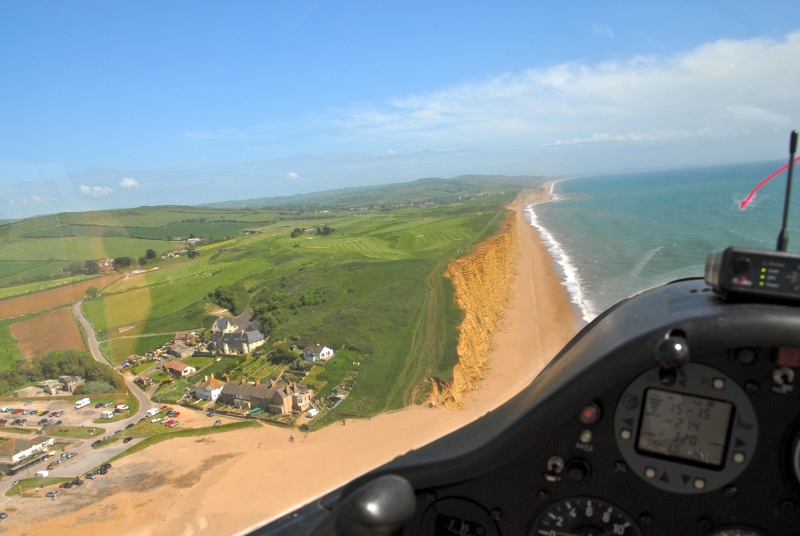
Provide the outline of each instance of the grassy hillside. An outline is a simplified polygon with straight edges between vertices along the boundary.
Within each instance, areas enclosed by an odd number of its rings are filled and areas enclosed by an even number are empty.
[[[139,354],[168,340],[164,333],[209,327],[214,319],[209,296],[221,287],[229,289],[240,307],[252,306],[270,337],[266,349],[279,340],[298,345],[321,343],[341,353],[325,370],[314,373],[326,390],[343,378],[354,378],[352,392],[335,410],[341,414],[369,415],[421,401],[420,384],[431,375],[449,380],[456,360],[457,327],[462,317],[449,280],[441,276],[448,264],[494,232],[507,211],[503,207],[523,187],[539,183],[532,178],[468,177],[450,181],[431,179],[381,188],[350,189],[298,197],[281,207],[224,209],[203,207],[143,207],[136,209],[46,216],[0,226],[0,262],[0,285],[4,280],[8,289],[32,287],[12,284],[16,274],[30,273],[58,275],[61,262],[79,262],[104,256],[128,255],[136,259],[150,247],[160,253],[186,247],[182,239],[192,235],[206,239],[198,244],[199,258],[156,259],[143,267],[149,271],[120,278],[84,304],[84,312],[98,331],[104,354],[116,364],[135,352]],[[267,374],[263,365],[254,362],[256,374]]]

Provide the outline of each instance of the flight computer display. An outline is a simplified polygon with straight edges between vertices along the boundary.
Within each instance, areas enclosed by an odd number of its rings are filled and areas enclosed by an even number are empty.
[[[733,407],[731,403],[718,400],[651,388],[647,390],[636,447],[639,452],[645,453],[714,468],[720,468],[724,463]]]

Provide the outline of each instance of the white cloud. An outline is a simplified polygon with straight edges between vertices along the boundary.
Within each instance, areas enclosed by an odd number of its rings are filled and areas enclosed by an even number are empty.
[[[603,24],[593,23],[592,25],[593,33],[600,36],[607,37],[612,39],[615,37],[614,33],[610,27],[610,26]]]
[[[113,189],[109,187],[94,186],[80,185],[79,187],[81,194],[97,198],[106,196],[112,193]]]
[[[35,195],[31,195],[30,198],[33,201],[38,203],[43,201],[43,199],[39,196]]]
[[[122,179],[121,179],[119,183],[120,187],[126,190],[139,190],[140,186],[139,182],[135,179],[127,177]]]
[[[290,172],[285,175],[285,177],[286,179],[291,180],[295,180],[299,179],[299,174],[295,172]]]
[[[800,86],[800,70],[786,67],[800,64],[800,31],[780,39],[720,40],[674,56],[637,56],[625,60],[590,64],[572,63],[499,75],[480,82],[460,85],[436,92],[393,99],[384,106],[356,106],[342,113],[342,121],[349,129],[350,135],[366,145],[371,142],[403,151],[432,148],[480,147],[484,149],[516,148],[595,141],[633,142],[735,136],[750,131],[754,137],[760,132],[800,122],[796,88]]]

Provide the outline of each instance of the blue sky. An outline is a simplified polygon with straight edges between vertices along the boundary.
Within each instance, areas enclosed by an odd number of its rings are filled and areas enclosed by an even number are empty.
[[[569,175],[653,167],[702,165],[785,158],[789,130],[800,127],[800,2],[664,2],[602,1],[483,2],[459,1],[215,2],[47,2],[7,1],[0,4],[0,219],[71,210],[165,204],[190,204],[321,191],[329,188],[404,181],[433,176],[450,177],[468,173]]]

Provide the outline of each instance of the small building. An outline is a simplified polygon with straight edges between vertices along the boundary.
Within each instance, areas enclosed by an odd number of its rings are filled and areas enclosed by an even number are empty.
[[[249,410],[255,408],[260,408],[271,414],[283,414],[295,411],[305,411],[310,405],[312,393],[307,386],[290,383],[284,380],[272,381],[262,384],[258,381],[248,383],[243,379],[239,382],[226,382],[220,393],[219,402],[239,408]]]
[[[55,444],[55,439],[47,437],[38,437],[32,440],[17,438],[11,438],[0,444],[0,468],[6,475],[12,475],[20,470],[37,463],[47,457],[49,453],[49,447]]]
[[[189,357],[194,354],[194,349],[191,348],[182,343],[176,343],[169,346],[168,353],[178,358],[182,358]]]
[[[185,344],[196,341],[199,337],[193,332],[180,332],[175,334],[174,341],[177,343],[181,343]]]
[[[209,376],[205,376],[204,379],[199,382],[195,385],[195,394],[197,399],[208,400],[213,402],[218,399],[222,390],[226,383],[216,378],[215,379],[213,373]]]
[[[227,317],[220,317],[212,326],[213,333],[210,347],[227,355],[235,353],[249,354],[266,342],[266,338],[261,331],[261,324],[253,316],[250,308],[246,308],[240,315],[232,320]]]
[[[59,377],[59,382],[63,385],[62,389],[67,392],[73,392],[76,387],[84,382],[83,378],[79,376],[64,375]]]
[[[191,375],[196,372],[196,368],[192,366],[177,360],[172,360],[163,365],[164,371],[178,377],[186,377]]]
[[[307,361],[312,362],[323,360],[327,361],[334,356],[334,352],[330,348],[317,344],[306,346],[303,351],[303,359]]]

